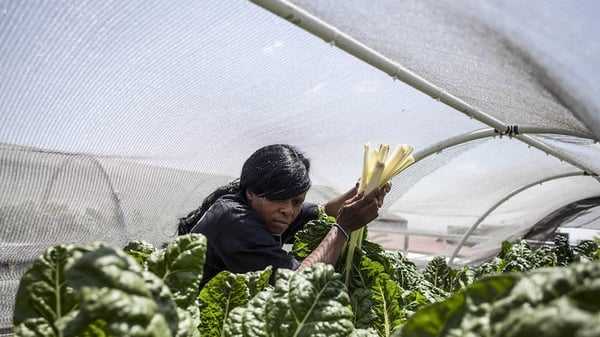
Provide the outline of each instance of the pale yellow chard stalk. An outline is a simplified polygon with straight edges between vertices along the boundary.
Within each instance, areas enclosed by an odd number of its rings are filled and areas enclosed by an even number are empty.
[[[370,142],[364,145],[363,168],[358,193],[363,192],[367,194],[377,188],[382,187],[387,183],[395,176],[415,161],[412,155],[414,147],[406,144],[401,144],[397,146],[392,155],[388,157],[390,146],[387,144],[380,144],[379,148],[371,150]],[[362,227],[351,234],[347,249],[346,260],[344,269],[346,286],[348,287],[349,283],[353,259],[355,251],[361,247],[365,229]]]

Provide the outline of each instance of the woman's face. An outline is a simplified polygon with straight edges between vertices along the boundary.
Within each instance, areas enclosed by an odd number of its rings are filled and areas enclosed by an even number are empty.
[[[246,194],[247,199],[251,207],[258,215],[273,235],[281,235],[299,214],[302,205],[305,199],[307,192],[301,194],[291,198],[279,200],[270,200],[264,197],[260,197],[248,190]]]

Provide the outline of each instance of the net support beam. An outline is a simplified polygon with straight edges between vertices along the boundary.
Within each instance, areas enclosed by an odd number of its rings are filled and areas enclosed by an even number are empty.
[[[397,79],[443,103],[493,128],[502,132],[509,129],[508,125],[502,121],[470,105],[461,99],[451,94],[407,69],[398,63],[388,58],[320,19],[289,2],[284,0],[249,0],[254,3],[285,19],[316,36],[390,75],[393,79]],[[537,148],[566,162],[590,174],[596,175],[600,174],[573,158],[553,150],[545,144],[531,137],[516,135],[515,137],[533,147]]]
[[[581,137],[580,135],[569,132],[565,130],[557,130],[553,128],[527,127],[521,127],[518,134],[506,135],[501,133],[493,128],[486,128],[473,131],[462,134],[452,137],[431,145],[417,152],[413,156],[416,162],[433,154],[438,153],[448,148],[471,141],[484,138],[501,137],[505,136],[510,138],[520,135],[522,136],[526,134],[559,134],[576,137]],[[546,150],[552,150],[550,147]]]
[[[429,156],[440,152],[448,148],[465,143],[479,139],[486,138],[490,138],[496,135],[495,129],[491,128],[486,128],[458,135],[444,140],[429,146],[417,152],[413,156],[415,163]]]
[[[466,231],[457,245],[449,259],[448,264],[452,264],[458,253],[478,226],[482,223],[485,218],[501,205],[508,200],[514,196],[530,188],[544,183],[550,181],[563,178],[577,176],[588,176],[585,172],[576,171],[578,172],[571,172],[558,175],[551,176],[525,185],[514,190],[502,198],[497,202],[478,218],[476,222]]]

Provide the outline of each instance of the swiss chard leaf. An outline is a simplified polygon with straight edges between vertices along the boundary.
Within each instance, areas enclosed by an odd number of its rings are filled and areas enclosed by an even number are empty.
[[[456,336],[483,336],[482,330],[487,327],[486,316],[490,313],[485,309],[490,307],[486,303],[493,302],[509,295],[511,290],[518,278],[518,274],[509,274],[492,276],[480,281],[475,282],[465,289],[455,293],[444,300],[433,304],[420,310],[410,317],[402,327],[392,335],[396,337],[438,337],[451,335]]]
[[[373,307],[375,314],[375,318],[373,322],[373,326],[377,331],[380,336],[387,337],[406,320],[406,313],[400,306],[399,300],[401,299],[402,290],[397,283],[390,279],[388,274],[380,274],[374,281],[370,288],[374,301]]]
[[[575,263],[565,267],[559,267],[539,269],[523,275],[522,279],[515,285],[510,295],[491,304],[489,318],[491,334],[498,336],[515,336],[542,335],[551,337],[568,336],[584,336],[584,334],[579,334],[579,330],[586,331],[593,328],[589,325],[600,312],[600,302],[598,298],[600,294],[600,263]]]
[[[123,249],[126,253],[133,257],[141,265],[145,265],[150,255],[156,251],[156,247],[149,243],[142,240],[135,240],[129,242]]]
[[[64,274],[66,266],[83,253],[95,248],[97,244],[91,244],[86,246],[58,245],[48,249],[33,261],[31,265],[22,277],[17,291],[14,309],[13,323],[15,334],[22,336],[60,336],[60,331],[56,323],[66,317],[77,309],[78,301],[78,296],[74,289],[67,282]]]
[[[268,337],[266,330],[265,310],[267,305],[268,300],[272,294],[272,290],[260,292],[254,297],[244,306],[238,307],[232,310],[228,316],[225,326],[223,328],[223,335],[226,337]]]
[[[147,262],[148,270],[160,277],[169,288],[178,307],[188,310],[195,316],[195,311],[198,307],[197,300],[199,293],[199,287],[202,276],[205,259],[206,245],[206,239],[203,235],[195,234],[179,236],[176,240],[171,242],[163,249],[157,251],[150,256]]]
[[[351,297],[352,308],[354,313],[354,326],[358,329],[367,329],[372,327],[375,317],[375,313],[373,309],[373,306],[375,302],[373,295],[370,290],[362,288],[363,289],[356,289],[352,292]]]
[[[78,314],[66,323],[63,336],[80,336],[85,333],[90,335],[90,326],[98,331],[94,335],[101,336],[100,331],[107,336],[170,336],[177,335],[178,327],[178,314],[169,290],[158,277],[146,271],[131,257],[120,250],[110,247],[102,246],[76,259],[65,271],[65,276],[81,298]]]
[[[527,271],[533,269],[535,265],[535,256],[533,252],[529,246],[526,240],[521,240],[512,244],[509,249],[505,249],[505,245],[503,242],[503,254],[504,256],[500,266],[502,272],[521,271]]]
[[[551,246],[543,245],[534,251],[534,268],[551,267],[557,265],[557,257]]]
[[[557,257],[557,265],[562,266],[566,266],[572,263],[575,259],[575,255],[572,248],[570,244],[567,236],[563,234],[558,234],[554,239],[554,245],[555,243],[554,251]]]
[[[244,305],[248,302],[249,298],[248,290],[246,284],[244,274],[235,274],[227,271],[223,271],[218,274],[209,281],[202,289],[200,293],[200,307],[201,319],[199,328],[202,336],[205,337],[213,336],[217,337],[222,335],[223,326],[231,310],[237,307]]]
[[[379,336],[375,330],[371,328],[367,328],[369,329],[358,329],[354,330],[350,337],[379,337]]]
[[[581,240],[574,248],[573,246],[573,251],[575,255],[575,260],[583,260],[587,261],[592,260],[597,260],[600,258],[598,255],[598,243],[592,240]]]
[[[492,337],[543,336],[555,337],[566,336],[595,336],[599,330],[597,325],[600,308],[600,262],[590,262],[588,263],[574,263],[566,267],[543,268],[526,272],[515,272],[491,276],[475,282],[464,290],[456,293],[444,301],[432,305],[414,314],[402,328],[401,337],[420,336],[488,336]]]
[[[225,336],[243,336],[247,337],[278,336],[333,336],[372,336],[371,331],[364,330],[356,331],[352,323],[352,312],[349,307],[349,298],[341,279],[341,275],[335,272],[332,266],[319,263],[308,268],[297,271],[279,269],[276,276],[275,286],[259,293],[245,305],[233,309],[229,315],[223,331]]]
[[[250,272],[244,273],[245,281],[248,289],[249,297],[250,299],[260,292],[270,287],[269,281],[272,273],[272,266],[269,266],[262,271]]]
[[[457,269],[453,269],[449,267],[450,271],[450,275],[451,279],[448,285],[447,291],[452,293],[464,288],[474,282],[475,278],[475,273],[472,269],[467,266]]]
[[[326,334],[331,337],[348,336],[354,329],[352,322],[352,312],[349,307],[350,301],[340,274],[336,273],[331,265],[318,263],[309,268],[295,271],[280,269],[277,273],[277,278],[272,296],[268,299],[265,314],[267,334],[271,336],[289,336],[306,337]]]
[[[446,262],[445,258],[440,256],[436,256],[431,260],[429,261],[427,265],[423,274],[425,279],[433,284],[433,286],[446,290],[448,290],[451,279],[451,271],[449,267]]]
[[[501,272],[501,266],[500,266],[502,259],[499,257],[495,257],[488,261],[484,263],[483,263],[474,269],[475,274],[474,278],[477,280],[489,275],[495,274]]]
[[[300,261],[306,258],[321,242],[330,230],[335,220],[333,217],[321,216],[320,218],[309,222],[304,226],[304,228],[296,233],[295,240],[290,253]]]
[[[392,275],[402,288],[408,290],[416,290],[423,277],[419,269],[416,264],[408,259],[399,252],[393,253],[386,253],[386,257],[391,264],[391,268],[394,272]]]

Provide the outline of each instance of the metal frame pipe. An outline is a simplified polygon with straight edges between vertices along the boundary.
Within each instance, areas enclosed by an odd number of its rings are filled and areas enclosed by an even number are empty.
[[[407,69],[401,65],[360,42],[329,24],[289,2],[284,0],[249,0],[256,4],[287,20],[305,30],[317,36],[393,77],[455,109],[493,128],[502,132],[509,129],[508,125],[502,121],[470,105],[462,100]],[[531,137],[524,135],[514,135],[517,139],[575,166],[590,174],[599,175],[600,173],[571,157],[555,151],[543,143]]]

